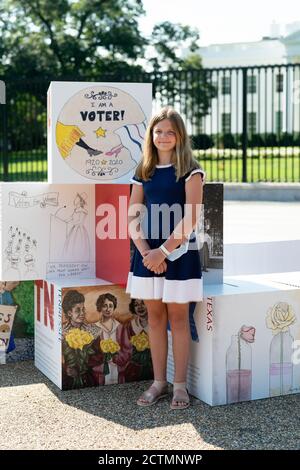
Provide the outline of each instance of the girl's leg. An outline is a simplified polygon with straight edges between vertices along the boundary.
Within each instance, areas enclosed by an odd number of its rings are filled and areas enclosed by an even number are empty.
[[[144,300],[148,313],[148,318],[149,336],[154,375],[154,379],[158,381],[166,381],[166,376],[167,352],[168,351],[167,330],[167,319],[168,321],[166,305],[160,300]]]
[[[174,380],[174,384],[178,384],[177,388],[182,388],[187,397],[184,397],[185,401],[176,401],[174,406],[178,405],[178,407],[183,406],[187,403],[188,397],[185,387],[188,362],[189,358],[190,342],[191,338],[190,334],[189,319],[189,303],[182,304],[174,303],[167,303],[168,318],[170,322],[172,337],[173,348],[174,366],[175,371]],[[179,387],[181,383],[183,387]]]
[[[154,375],[154,384],[160,393],[161,389],[165,388],[166,380],[167,353],[168,351],[167,328],[167,321],[168,321],[166,304],[165,304],[160,300],[144,300],[148,313],[148,318],[149,336]],[[147,404],[150,400],[142,396],[137,402]]]

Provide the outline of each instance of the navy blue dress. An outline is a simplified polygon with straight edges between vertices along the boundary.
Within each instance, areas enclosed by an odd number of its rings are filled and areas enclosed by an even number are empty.
[[[189,245],[189,249],[177,259],[173,261],[166,259],[167,271],[158,275],[146,268],[143,264],[141,255],[135,246],[127,282],[126,292],[130,294],[131,298],[135,298],[147,300],[152,299],[160,299],[164,302],[186,303],[203,300],[203,286],[200,256],[195,241],[195,233],[191,234]],[[167,239],[184,215],[185,193],[185,183],[194,174],[200,172],[204,180],[205,172],[200,169],[193,170],[177,181],[174,165],[157,165],[154,173],[150,181],[142,181],[135,176],[130,180],[134,184],[142,185],[143,187],[147,211],[142,223],[142,228],[151,249],[158,248]]]

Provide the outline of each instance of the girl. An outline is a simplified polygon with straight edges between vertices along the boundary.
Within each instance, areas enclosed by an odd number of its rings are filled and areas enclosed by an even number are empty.
[[[167,358],[167,325],[169,320],[171,328],[175,369],[173,396],[171,409],[180,409],[189,407],[189,397],[186,387],[186,376],[188,361],[190,337],[188,309],[190,301],[202,301],[202,276],[199,252],[191,249],[189,242],[195,238],[193,230],[200,216],[203,189],[202,184],[205,174],[193,157],[188,136],[182,118],[173,108],[166,107],[153,117],[146,132],[143,157],[132,180],[133,186],[130,200],[128,217],[129,233],[135,245],[126,291],[134,298],[143,299],[148,311],[149,334],[154,373],[154,384],[136,401],[139,406],[150,406],[167,394],[166,370]],[[145,200],[146,212],[140,207]],[[146,215],[142,221],[143,211]]]

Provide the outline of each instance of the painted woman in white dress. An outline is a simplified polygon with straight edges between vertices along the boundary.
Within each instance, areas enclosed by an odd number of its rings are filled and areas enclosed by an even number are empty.
[[[66,220],[70,227],[64,246],[63,255],[65,261],[80,262],[88,262],[90,258],[90,247],[88,231],[85,227],[85,222],[88,214],[87,205],[87,195],[84,191],[82,194],[77,193],[74,202],[75,209],[70,219]]]
[[[125,369],[131,355],[131,347],[126,329],[114,316],[117,305],[117,299],[112,293],[104,293],[99,296],[96,302],[96,307],[99,314],[99,320],[90,326],[93,336],[95,337],[94,346],[95,351],[102,355],[107,351],[103,351],[104,345],[100,343],[104,340],[109,340],[113,341],[118,350],[109,357],[107,364],[108,368],[105,368],[105,361],[98,361],[97,355],[91,358],[90,364],[93,368],[93,373],[96,381],[99,385],[103,385],[121,383],[125,383]]]

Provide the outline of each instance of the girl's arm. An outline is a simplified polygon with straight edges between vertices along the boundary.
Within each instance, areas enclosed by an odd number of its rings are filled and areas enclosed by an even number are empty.
[[[185,214],[182,220],[179,222],[170,236],[163,244],[168,251],[171,252],[181,244],[187,240],[195,227],[200,217],[203,197],[203,182],[201,173],[195,173],[185,184],[186,199],[185,210]]]
[[[172,233],[169,237],[163,244],[166,249],[170,253],[181,244],[188,239],[190,234],[196,225],[200,217],[203,193],[202,177],[198,172],[186,181],[185,186],[186,197],[185,214]],[[149,270],[155,270],[166,257],[166,253],[165,255],[159,247],[158,249],[151,250],[149,254],[144,258],[143,263]]]
[[[133,184],[132,189],[129,205],[128,212],[128,229],[129,235],[133,241],[134,244],[141,254],[141,255],[150,249],[149,245],[141,229],[141,216],[143,211],[144,193],[143,186],[141,185]]]

